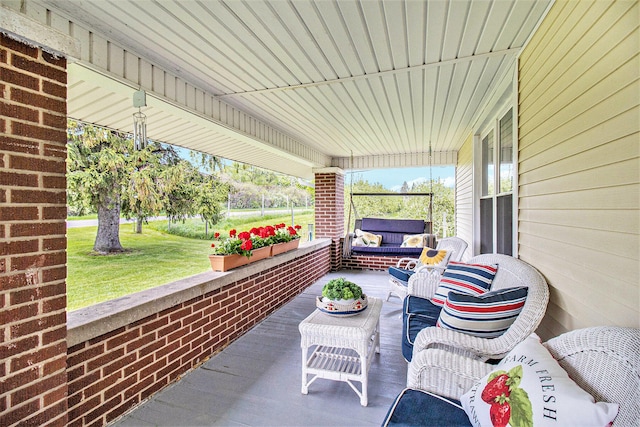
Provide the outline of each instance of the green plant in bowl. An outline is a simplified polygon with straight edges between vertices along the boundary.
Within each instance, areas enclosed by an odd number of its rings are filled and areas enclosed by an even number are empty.
[[[363,296],[362,288],[356,284],[347,280],[344,277],[333,279],[323,286],[322,296],[331,300],[343,300],[358,299]]]

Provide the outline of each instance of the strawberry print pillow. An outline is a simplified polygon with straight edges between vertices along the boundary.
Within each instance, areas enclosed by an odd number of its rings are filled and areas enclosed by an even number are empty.
[[[537,334],[533,334],[518,345],[498,364],[495,370],[483,378],[461,397],[461,403],[472,424],[477,427],[511,427],[578,426],[583,427],[594,426],[605,427],[613,421],[617,414],[619,405],[615,403],[596,402],[592,396],[578,386],[567,374],[542,344]]]

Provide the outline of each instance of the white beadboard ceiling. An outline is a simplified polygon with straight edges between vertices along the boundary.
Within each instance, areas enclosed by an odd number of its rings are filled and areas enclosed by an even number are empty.
[[[69,68],[69,116],[123,130],[131,128],[131,94],[117,88],[134,80],[147,90],[150,105],[146,109],[150,138],[307,178],[312,177],[312,168],[330,166],[353,167],[411,166],[428,162],[429,142],[434,153],[433,163],[453,164],[456,152],[469,135],[501,79],[510,81],[515,56],[534,30],[549,4],[549,0],[456,0],[452,1],[384,0],[113,0],[34,0],[21,11],[84,40],[83,57]],[[145,84],[145,72],[152,77]]]

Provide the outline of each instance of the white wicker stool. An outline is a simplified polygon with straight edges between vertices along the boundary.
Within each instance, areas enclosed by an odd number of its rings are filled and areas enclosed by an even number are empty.
[[[347,317],[326,314],[317,309],[299,324],[299,330],[301,334],[302,362],[302,393],[307,395],[309,386],[318,378],[327,379],[346,382],[358,394],[362,406],[367,406],[368,402],[367,393],[368,371],[373,357],[373,352],[379,353],[379,319],[382,306],[382,299],[369,297],[367,308],[359,314]],[[358,381],[362,384],[360,391],[351,381]],[[309,381],[307,375],[314,375]]]

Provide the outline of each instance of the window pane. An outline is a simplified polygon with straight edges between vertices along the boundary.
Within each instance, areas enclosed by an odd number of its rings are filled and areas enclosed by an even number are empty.
[[[494,133],[493,129],[489,134],[482,139],[482,169],[483,173],[482,180],[482,196],[489,196],[494,194],[494,184],[495,180],[494,173]]]
[[[512,110],[509,111],[500,121],[500,160],[499,158],[500,166],[500,193],[513,192],[513,180],[514,176],[513,167],[513,126]]]

